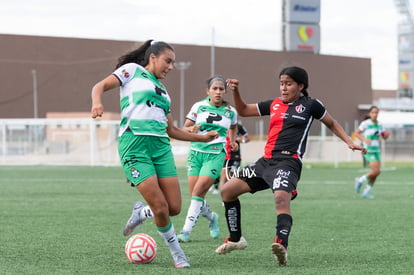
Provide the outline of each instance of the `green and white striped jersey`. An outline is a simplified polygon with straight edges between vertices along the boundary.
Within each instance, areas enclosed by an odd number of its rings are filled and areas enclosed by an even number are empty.
[[[129,63],[120,67],[112,73],[119,79],[121,84],[120,91],[120,98],[121,118],[119,136],[129,127],[135,135],[168,136],[166,132],[167,122],[167,116],[170,112],[170,108],[171,100],[166,88],[154,75],[141,66],[135,63]]]
[[[226,137],[227,131],[231,126],[237,124],[237,112],[234,107],[227,105],[217,107],[209,103],[209,96],[203,100],[195,103],[187,115],[186,118],[195,122],[195,124],[200,126],[198,134],[204,134],[209,131],[216,131],[220,134],[218,138],[207,143],[203,142],[191,142],[190,149],[201,152],[217,154],[225,150]]]
[[[367,150],[368,153],[380,152],[380,140],[381,134],[385,131],[382,125],[377,123],[374,123],[371,119],[367,119],[363,121],[359,124],[359,129],[362,133],[365,139],[371,140],[371,144],[368,144],[370,145],[364,143],[363,145]]]

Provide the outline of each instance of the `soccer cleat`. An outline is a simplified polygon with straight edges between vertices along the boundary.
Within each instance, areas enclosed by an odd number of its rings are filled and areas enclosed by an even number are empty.
[[[220,234],[220,230],[218,222],[219,217],[217,213],[215,212],[213,212],[213,219],[208,226],[208,227],[210,230],[210,237],[214,238],[212,239],[217,239]]]
[[[145,219],[143,217],[142,218],[140,213],[143,208],[145,207],[144,203],[143,203],[139,201],[135,202],[132,209],[132,213],[130,217],[124,226],[123,233],[124,236],[127,236],[131,234],[138,225],[142,224]]]
[[[234,250],[242,250],[246,248],[247,246],[247,241],[242,236],[238,242],[233,242],[229,241],[229,238],[227,237],[223,244],[222,244],[217,248],[215,252],[218,254],[225,254],[230,252]]]
[[[181,231],[180,234],[177,235],[177,237],[180,243],[181,242],[190,242],[190,233],[183,231]]]
[[[355,180],[355,189],[357,193],[360,193],[361,188],[362,184],[362,182],[360,182],[358,177],[356,177]]]
[[[374,199],[374,196],[368,193],[366,194],[362,194],[361,197],[367,199]]]
[[[272,245],[271,250],[272,248],[272,254],[274,254],[274,256],[279,266],[285,266],[287,263],[287,253],[288,255],[286,248],[281,244],[275,241]]]
[[[175,253],[173,256],[174,264],[176,268],[188,268],[190,267],[190,263],[189,265],[187,258],[182,250],[181,252]]]

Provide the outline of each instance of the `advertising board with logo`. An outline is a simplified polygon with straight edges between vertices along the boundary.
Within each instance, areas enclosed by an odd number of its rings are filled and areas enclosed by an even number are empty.
[[[320,28],[319,24],[320,20],[320,0],[283,0],[283,22],[282,26],[283,42],[283,49],[289,51],[302,51],[306,52],[319,53],[320,47]]]
[[[284,22],[299,22],[308,23],[319,24],[320,20],[320,0],[284,0],[284,16],[285,14]]]
[[[318,53],[320,49],[320,29],[319,25],[309,24],[288,24],[284,26],[285,28],[284,32],[287,34],[286,47],[288,51],[302,51],[309,52]]]

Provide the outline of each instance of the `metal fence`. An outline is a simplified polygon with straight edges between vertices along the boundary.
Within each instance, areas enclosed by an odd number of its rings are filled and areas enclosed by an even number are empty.
[[[1,156],[0,163],[4,165],[119,165],[119,160],[116,148],[117,143],[118,125],[119,121],[100,121],[89,119],[8,119],[4,120],[0,120],[0,154]]]
[[[119,166],[119,159],[117,149],[117,138],[119,127],[119,121],[85,119],[6,119],[0,120],[0,165],[77,165],[100,166]],[[324,135],[325,131],[320,131],[324,134],[317,136],[312,136],[308,138],[307,150],[304,161],[321,162],[330,162],[334,163],[362,161],[361,155],[357,152],[350,151],[344,143],[335,137]],[[383,144],[383,154],[382,159],[386,161],[414,161],[414,144],[413,140],[414,128],[402,128],[400,129],[391,129],[391,138]],[[252,135],[252,141],[241,145],[242,155],[245,162],[254,161],[262,155],[266,136],[260,133],[259,135]],[[172,146],[177,165],[185,164],[189,146],[189,142],[176,141],[172,140]]]

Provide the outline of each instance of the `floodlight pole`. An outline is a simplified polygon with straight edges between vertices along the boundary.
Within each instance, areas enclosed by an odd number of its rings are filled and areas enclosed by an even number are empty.
[[[180,72],[180,120],[179,118],[180,123],[178,127],[183,127],[184,123],[184,87],[185,81],[184,76],[185,78],[184,71],[187,69],[191,66],[191,62],[177,62],[176,61],[175,66]]]
[[[34,69],[32,70],[33,86],[33,104],[34,118],[38,118],[38,107],[37,86],[37,77],[36,70]]]
[[[215,74],[215,29],[213,26],[212,31],[212,35],[211,40],[212,38],[211,45],[210,53],[211,63],[211,70],[210,75],[212,78]]]

